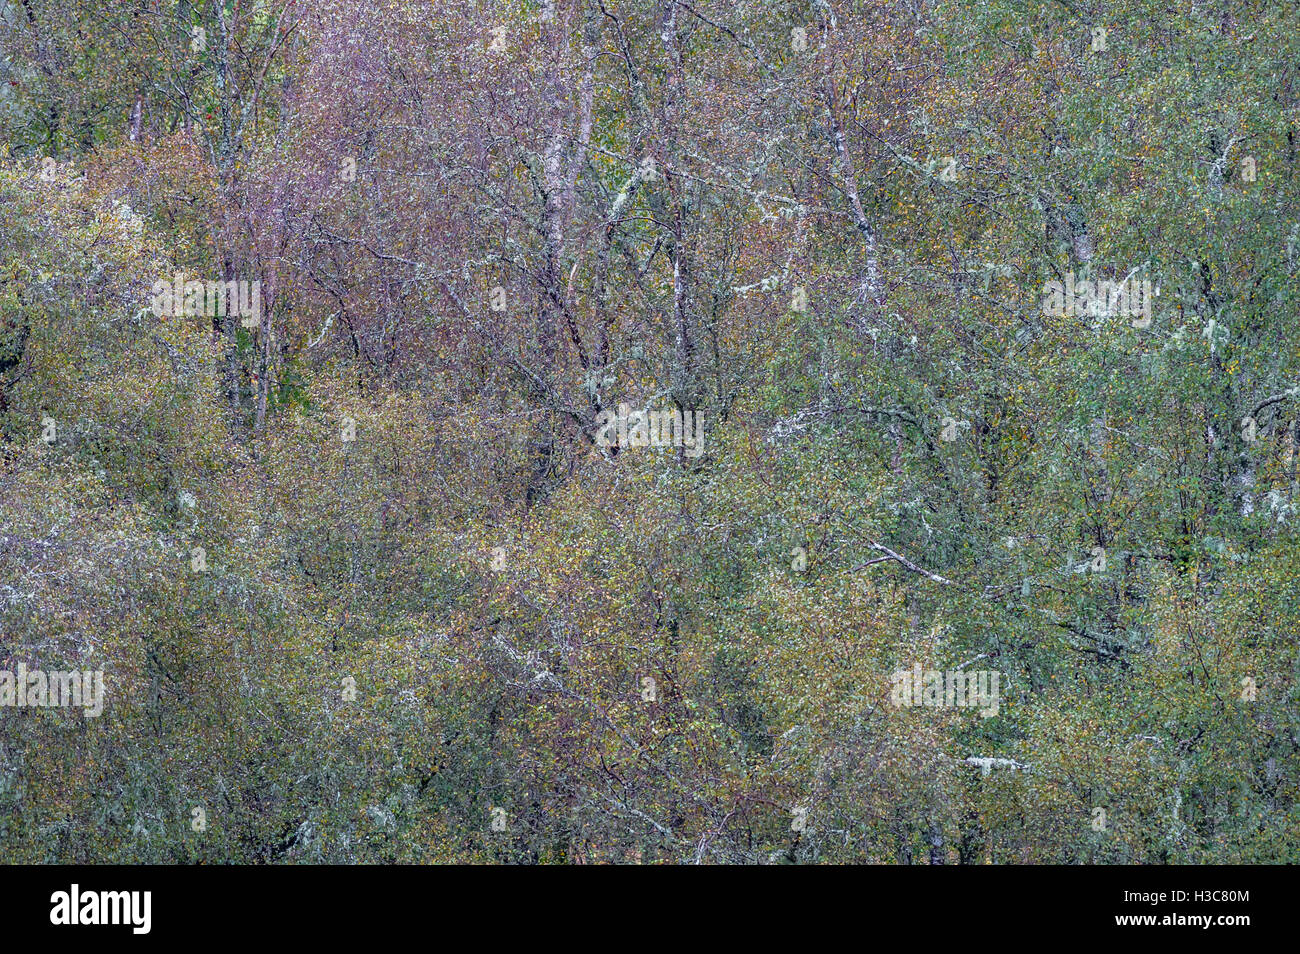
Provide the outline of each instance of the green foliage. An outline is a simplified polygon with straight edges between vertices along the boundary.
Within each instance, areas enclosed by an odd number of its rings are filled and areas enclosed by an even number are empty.
[[[0,163],[0,668],[104,670],[104,714],[0,707],[0,859],[7,862],[1280,863],[1300,859],[1300,551],[1296,545],[1300,219],[1296,11],[1276,4],[1116,2],[1093,22],[1076,4],[1037,2],[670,4],[528,4],[379,5],[266,3],[223,24],[208,5],[154,4],[156,16],[70,0],[0,6],[7,49]],[[236,315],[156,315],[150,287],[175,275],[260,282],[265,313],[245,327]],[[1124,314],[1050,314],[1043,289],[1065,277],[1149,280],[1159,291],[1147,326]],[[701,414],[704,450],[600,446],[601,417],[623,405]],[[894,673],[921,669],[997,672],[998,711],[893,704]],[[505,24],[506,49],[493,51],[484,25]]]

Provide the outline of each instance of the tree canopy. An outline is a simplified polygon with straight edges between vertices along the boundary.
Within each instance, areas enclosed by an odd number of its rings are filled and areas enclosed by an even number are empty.
[[[0,861],[87,863],[1262,863],[1300,860],[1300,567],[1296,464],[1300,406],[1300,7],[1268,0],[442,0],[22,0],[0,3],[0,670],[103,671],[104,712],[0,705]],[[900,673],[995,674],[992,704],[897,703]]]

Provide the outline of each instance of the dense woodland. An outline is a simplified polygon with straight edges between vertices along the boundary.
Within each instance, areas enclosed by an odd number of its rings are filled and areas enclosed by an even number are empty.
[[[1300,405],[1300,7],[1289,0],[3,0],[0,4],[0,669],[103,670],[104,710],[0,708],[0,861],[33,863],[1270,863],[1300,860],[1300,556],[1296,502]],[[892,704],[892,675],[912,669],[998,673],[998,710]],[[1043,306],[1050,282],[1149,281],[1151,316]],[[703,443],[646,448],[607,429],[620,407],[691,414]],[[158,288],[188,281],[257,283],[257,314],[157,307]]]

